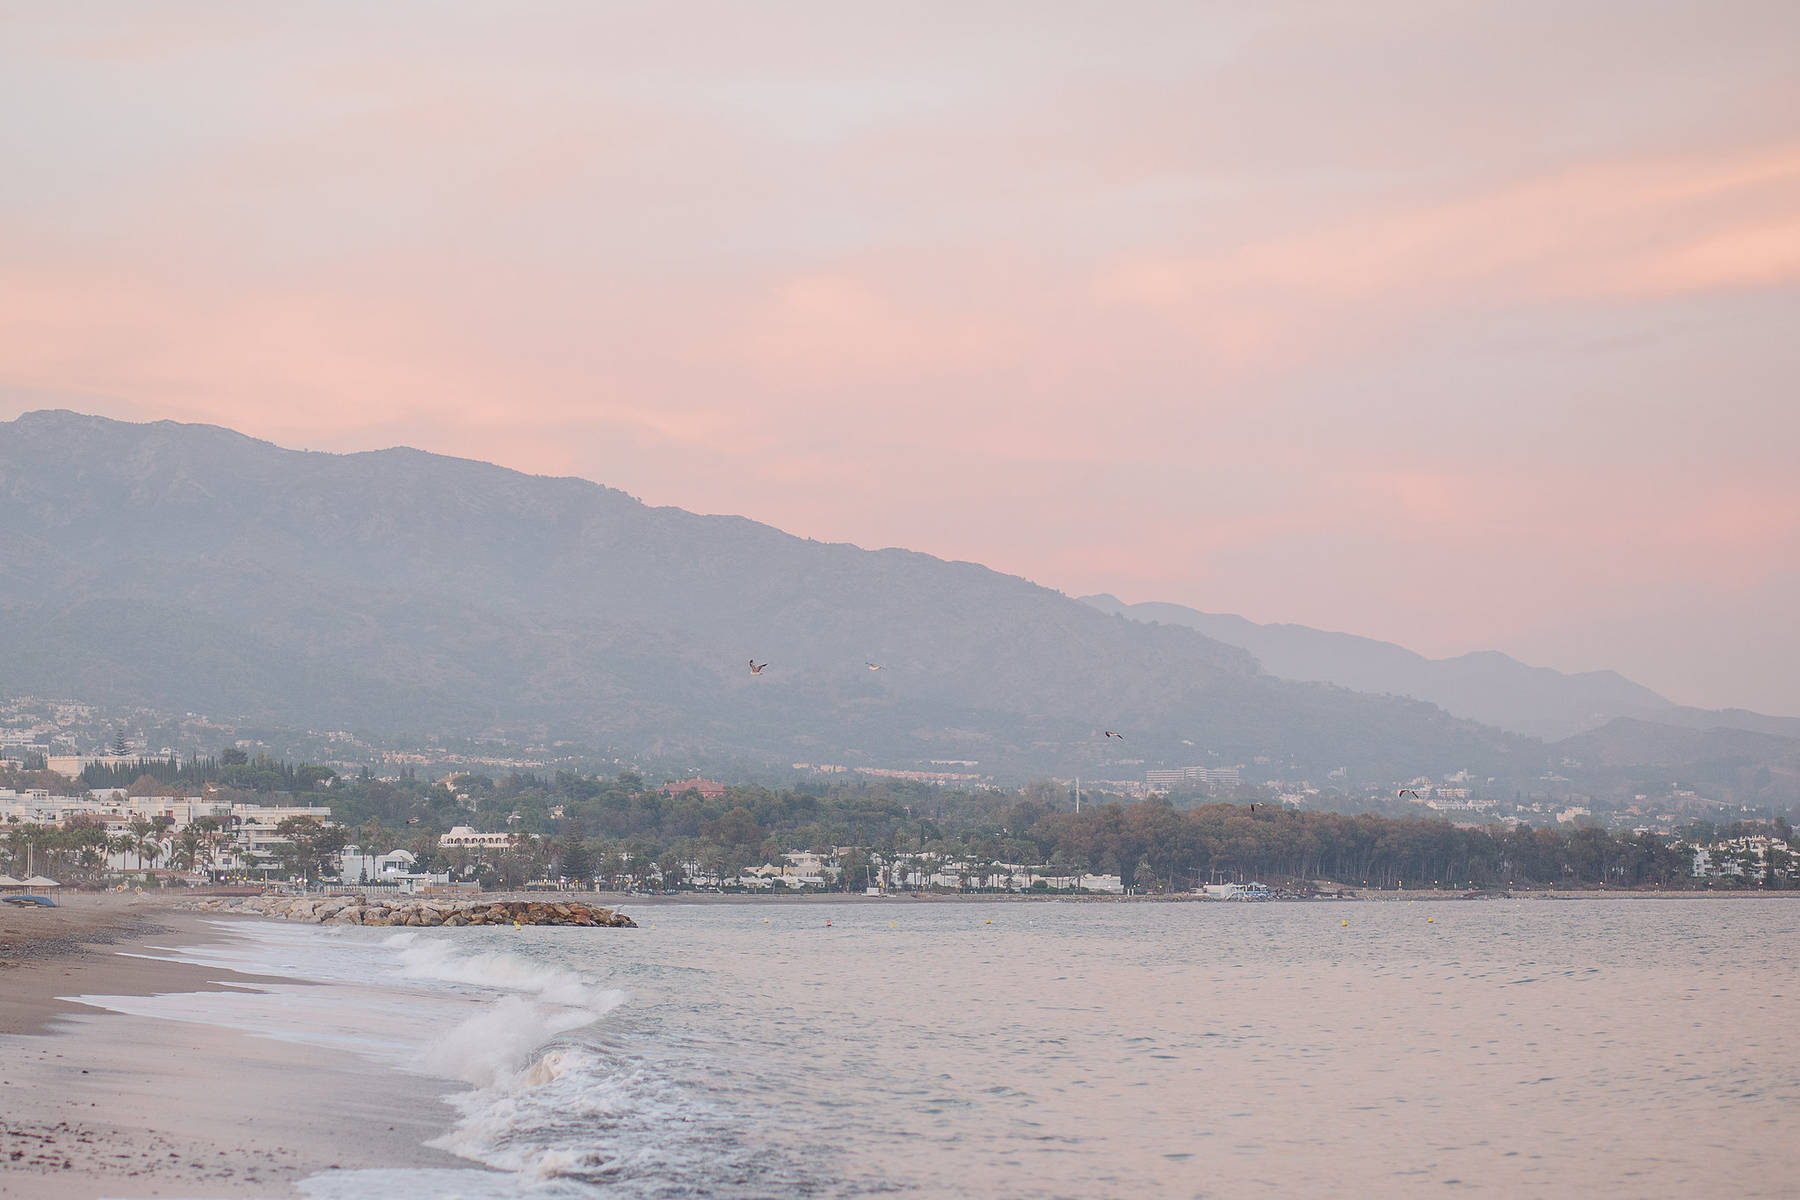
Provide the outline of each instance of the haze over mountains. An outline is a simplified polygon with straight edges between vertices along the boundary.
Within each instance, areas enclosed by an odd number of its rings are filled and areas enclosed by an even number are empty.
[[[749,520],[649,507],[616,489],[402,449],[346,455],[290,451],[213,426],[125,423],[64,412],[38,412],[0,425],[0,689],[255,719],[300,728],[550,738],[651,753],[908,767],[964,759],[1001,778],[1053,773],[1136,779],[1146,765],[1265,762],[1271,775],[1320,777],[1336,766],[1373,781],[1456,769],[1529,780],[1556,759],[1554,748],[1398,695],[1372,695],[1261,671],[1252,652],[1180,623],[1144,624],[984,567],[911,552],[812,542]],[[1595,704],[1658,699],[1615,675],[1589,680]],[[1511,695],[1488,710],[1504,716],[1533,701]],[[1124,745],[1100,737],[1104,727],[1129,731]],[[772,664],[752,679],[749,658]]]
[[[1109,594],[1082,598],[1097,609],[1137,620],[1184,626],[1252,653],[1267,672],[1284,679],[1327,682],[1361,692],[1407,696],[1432,703],[1453,714],[1546,740],[1556,740],[1587,732],[1623,717],[1690,729],[1734,728],[1787,737],[1800,737],[1800,719],[1731,710],[1717,711],[1681,706],[1610,670],[1571,674],[1524,664],[1501,652],[1480,651],[1446,659],[1431,659],[1393,643],[1290,624],[1258,624],[1236,615],[1207,613],[1176,604],[1156,602],[1126,604]]]
[[[452,733],[513,732],[670,752],[884,765],[972,759],[985,771],[1107,771],[1123,757],[1293,761],[1307,771],[1500,767],[1531,748],[1516,739],[1417,702],[1281,681],[1259,672],[1250,654],[1187,629],[1121,620],[1021,579],[912,552],[815,543],[748,520],[654,507],[588,481],[539,477],[406,449],[347,455],[290,451],[212,426],[125,423],[64,412],[36,412],[0,428],[0,684],[11,690],[260,718],[304,727]],[[1132,730],[1129,749],[1100,739],[1102,726]],[[757,679],[746,670],[750,657],[773,664]]]

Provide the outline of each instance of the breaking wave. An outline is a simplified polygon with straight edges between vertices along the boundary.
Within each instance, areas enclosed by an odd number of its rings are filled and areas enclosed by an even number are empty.
[[[654,1063],[613,1045],[604,1018],[629,1000],[627,993],[584,974],[512,951],[463,949],[437,936],[408,932],[386,938],[401,977],[412,983],[501,994],[432,1039],[422,1048],[417,1065],[426,1072],[470,1084],[470,1090],[447,1098],[460,1117],[453,1129],[428,1144],[489,1167],[515,1174],[529,1191],[551,1184],[585,1194],[604,1184],[607,1196],[687,1194],[724,1168],[740,1177],[748,1170],[736,1139],[702,1099],[673,1080]]]
[[[513,1087],[519,1078],[541,1075],[543,1059],[527,1068],[533,1054],[553,1038],[591,1025],[628,1000],[625,992],[599,985],[584,976],[509,952],[464,952],[441,940],[405,934],[389,938],[387,944],[399,949],[400,974],[410,980],[478,987],[508,993],[428,1042],[419,1062],[426,1071],[486,1089]]]

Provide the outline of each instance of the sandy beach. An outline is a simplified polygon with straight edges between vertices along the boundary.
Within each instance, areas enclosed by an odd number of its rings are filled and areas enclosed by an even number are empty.
[[[71,895],[54,909],[24,910],[0,904],[0,1170],[0,1197],[66,1200],[154,1197],[274,1197],[299,1195],[293,1181],[328,1170],[402,1166],[468,1168],[471,1164],[422,1145],[453,1122],[437,1081],[412,1077],[299,1045],[188,1022],[121,1015],[66,999],[78,995],[138,996],[254,988],[272,979],[144,957],[187,942],[231,937],[219,922],[172,910],[154,898]]]

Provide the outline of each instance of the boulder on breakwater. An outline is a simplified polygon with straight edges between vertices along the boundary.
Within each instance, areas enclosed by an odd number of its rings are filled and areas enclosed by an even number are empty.
[[[453,927],[508,924],[624,928],[635,927],[634,920],[613,910],[580,902],[527,900],[458,900],[406,897],[377,897],[365,895],[302,897],[266,895],[237,900],[210,897],[193,905],[200,910],[265,916],[309,923],[385,927]]]

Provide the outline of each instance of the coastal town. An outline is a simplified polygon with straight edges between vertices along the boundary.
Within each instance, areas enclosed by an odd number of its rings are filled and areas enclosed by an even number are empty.
[[[1102,791],[1082,797],[1056,781],[964,792],[917,780],[843,780],[830,789],[778,791],[696,777],[650,784],[628,771],[615,776],[445,773],[441,778],[340,776],[331,768],[282,763],[229,747],[211,759],[155,758],[118,745],[96,753],[0,759],[0,850],[9,866],[0,887],[50,883],[48,867],[81,882],[164,886],[303,884],[434,893],[511,889],[739,894],[1042,894],[1246,899],[1277,895],[1349,895],[1356,887],[1575,886],[1782,890],[1799,881],[1796,834],[1785,818],[1608,832],[1571,805],[1549,813],[1542,826],[1462,821],[1470,791],[1466,775],[1410,781],[1405,802],[1418,816],[1348,818],[1306,810],[1303,796],[1236,802],[1181,792],[1172,776],[1141,800]],[[1229,789],[1240,784],[1226,775],[1189,779],[1179,783]]]

